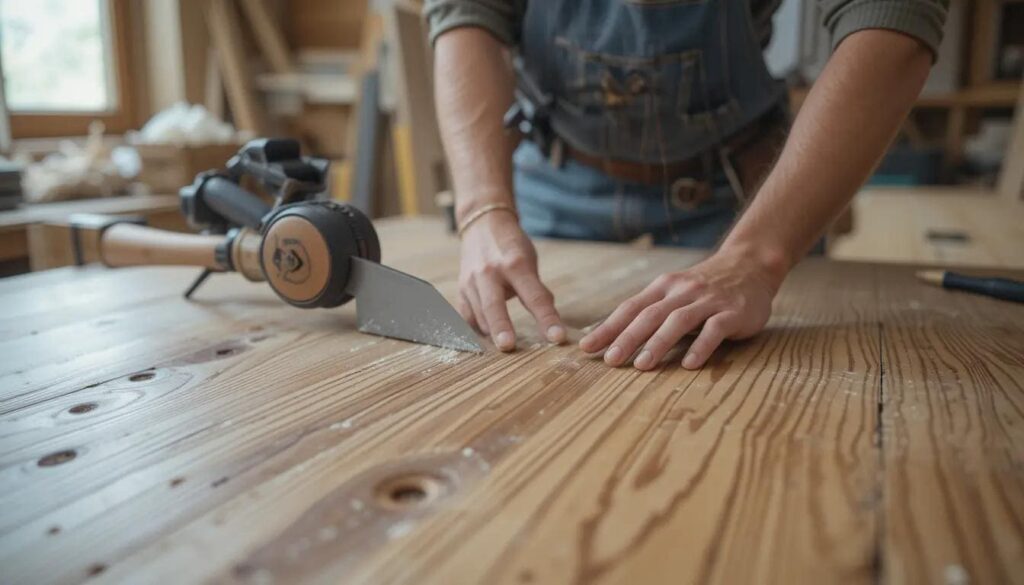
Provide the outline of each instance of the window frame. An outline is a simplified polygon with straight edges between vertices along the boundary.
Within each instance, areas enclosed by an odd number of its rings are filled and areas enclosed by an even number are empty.
[[[15,112],[8,109],[11,137],[15,139],[24,138],[46,138],[87,135],[90,123],[97,120],[103,122],[106,134],[122,134],[135,126],[135,93],[132,83],[132,70],[130,42],[130,0],[104,0],[107,4],[106,12],[110,34],[109,45],[112,59],[113,89],[116,95],[116,109],[95,112],[27,111]]]

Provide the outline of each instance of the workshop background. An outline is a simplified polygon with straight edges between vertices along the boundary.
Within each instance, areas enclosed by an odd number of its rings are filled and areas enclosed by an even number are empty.
[[[434,116],[430,59],[419,3],[351,0],[0,0],[0,60],[4,74],[0,121],[0,277],[96,260],[93,240],[69,228],[81,214],[132,216],[155,227],[189,230],[178,210],[177,191],[201,171],[221,166],[252,136],[279,136],[300,139],[305,154],[331,159],[328,196],[355,203],[374,217],[444,213],[450,205],[449,182]],[[1024,68],[1024,2],[1017,0],[953,0],[939,57],[922,96],[872,180],[828,236],[828,255],[840,259],[1024,269],[1019,243],[1024,239],[1024,114],[1012,115],[1022,109],[1021,75]],[[795,111],[828,57],[828,43],[812,0],[786,0],[775,17],[775,35],[766,53],[773,73],[788,81]]]

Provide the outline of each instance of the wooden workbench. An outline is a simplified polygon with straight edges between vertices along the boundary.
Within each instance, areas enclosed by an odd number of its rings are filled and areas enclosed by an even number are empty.
[[[1024,581],[1024,306],[917,285],[906,267],[814,261],[799,266],[780,293],[769,329],[751,342],[728,344],[703,371],[611,369],[573,347],[543,344],[520,309],[514,315],[524,334],[516,354],[464,354],[356,333],[353,307],[305,312],[282,305],[267,288],[227,275],[215,276],[191,304],[179,297],[194,272],[176,269],[62,269],[0,281],[0,580],[6,583],[126,582],[521,583],[885,582],[1004,583]],[[543,241],[539,246],[544,273],[566,321],[578,329],[593,323],[660,272],[684,267],[698,258],[691,252]],[[431,280],[448,296],[455,292],[457,244],[430,221],[380,223],[386,262]]]

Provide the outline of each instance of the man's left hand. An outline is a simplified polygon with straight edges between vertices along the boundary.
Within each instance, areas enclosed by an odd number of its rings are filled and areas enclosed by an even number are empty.
[[[701,262],[683,271],[663,274],[638,294],[621,303],[611,316],[579,342],[581,349],[591,354],[604,350],[604,361],[611,366],[623,365],[643,344],[643,349],[633,362],[637,369],[648,370],[658,365],[667,352],[687,334],[704,324],[682,361],[683,368],[694,369],[701,367],[723,340],[748,338],[762,330],[770,317],[772,301],[784,277],[784,271],[771,269],[753,254],[723,249]]]

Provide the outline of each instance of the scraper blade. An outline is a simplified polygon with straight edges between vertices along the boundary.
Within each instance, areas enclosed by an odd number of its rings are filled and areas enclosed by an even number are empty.
[[[459,314],[431,284],[425,281],[375,262],[352,256],[351,272],[346,291],[356,298],[359,331],[461,351],[484,352],[472,329]]]

